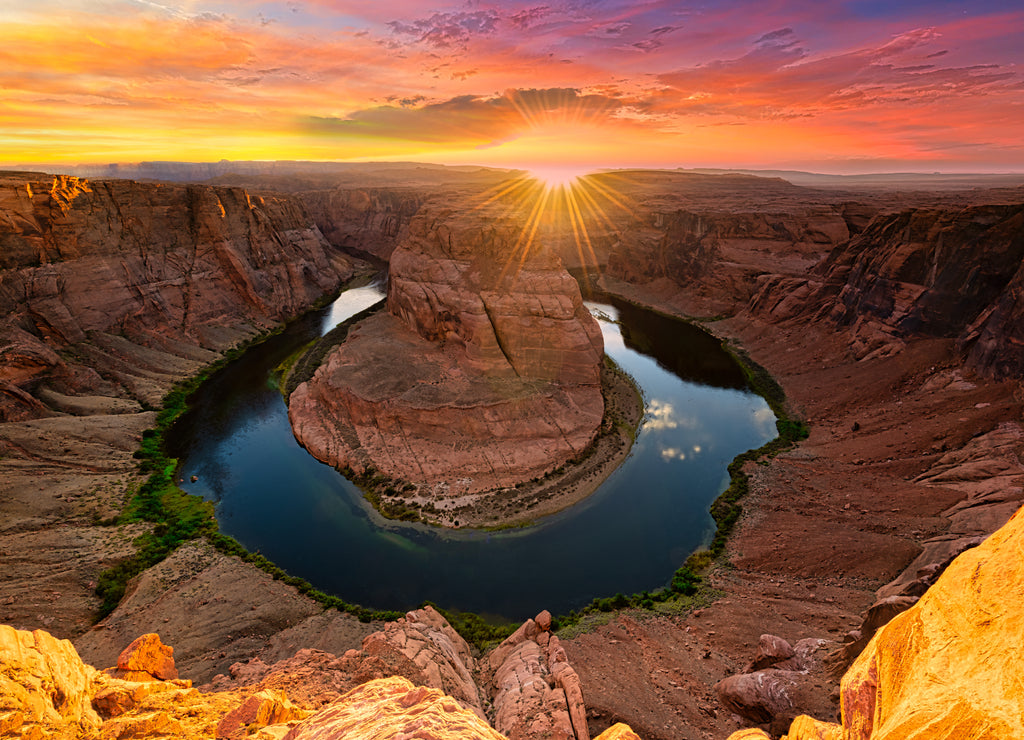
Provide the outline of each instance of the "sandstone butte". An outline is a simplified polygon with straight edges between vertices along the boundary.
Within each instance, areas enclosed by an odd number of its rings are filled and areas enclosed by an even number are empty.
[[[1024,643],[1024,614],[1021,602],[1021,585],[1024,581],[1024,510],[1020,510],[1001,528],[979,546],[960,555],[914,606],[898,615],[881,628],[841,680],[842,724],[832,724],[801,716],[794,720],[784,740],[1004,740],[1024,737],[1024,685],[1021,681],[1021,647]],[[728,740],[764,740],[770,736],[757,728],[734,732]]]
[[[391,478],[409,481],[432,490],[435,495],[471,494],[506,487],[541,476],[580,454],[593,441],[602,421],[604,407],[599,380],[604,346],[600,328],[584,306],[577,282],[562,268],[558,257],[538,243],[527,244],[523,223],[485,210],[468,213],[425,208],[409,223],[408,236],[391,257],[386,311],[353,326],[344,343],[331,352],[310,380],[298,386],[289,399],[289,415],[296,437],[319,460],[360,473],[373,469]]]

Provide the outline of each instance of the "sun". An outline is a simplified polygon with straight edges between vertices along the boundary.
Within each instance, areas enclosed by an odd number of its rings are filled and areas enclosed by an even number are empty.
[[[583,175],[589,174],[589,170],[576,166],[566,165],[562,166],[554,165],[531,167],[528,171],[531,177],[542,184],[548,190],[571,189]]]

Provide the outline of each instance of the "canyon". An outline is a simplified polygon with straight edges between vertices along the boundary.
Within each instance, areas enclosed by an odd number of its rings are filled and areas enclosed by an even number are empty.
[[[204,687],[187,701],[234,692],[206,717],[215,724],[250,700],[247,686],[298,692],[262,697],[284,708],[263,710],[264,724],[301,735],[299,714],[327,705],[364,681],[398,675],[467,703],[508,737],[595,736],[624,721],[641,737],[890,737],[971,727],[997,738],[1018,734],[1020,696],[975,690],[957,702],[913,681],[918,673],[965,665],[951,687],[1012,685],[1014,666],[1004,658],[1020,638],[1012,588],[1019,588],[1019,508],[1024,498],[1020,374],[1022,188],[945,191],[805,188],[771,178],[663,172],[597,174],[591,187],[614,191],[629,208],[611,208],[589,236],[595,264],[567,232],[553,241],[563,265],[584,268],[610,292],[672,314],[693,317],[773,373],[812,432],[796,449],[747,467],[751,486],[723,559],[707,570],[708,597],[684,613],[629,610],[593,616],[586,630],[550,632],[540,614],[511,643],[476,656],[427,612],[396,623],[366,623],[319,604],[249,563],[196,540],[136,577],[118,608],[94,627],[96,576],[133,550],[132,541],[151,525],[110,522],[142,479],[132,455],[170,385],[312,304],[363,267],[343,243],[362,254],[375,239],[396,247],[419,229],[417,215],[430,198],[449,203],[490,186],[452,176],[414,191],[385,182],[271,191],[264,176],[230,185],[178,185],[5,173],[1,185],[3,420],[1,426],[0,623],[70,639],[86,663],[109,667],[139,635],[156,632],[174,651],[178,674]],[[90,714],[96,698],[80,684],[60,690],[65,699],[32,714],[4,703],[0,720],[10,735],[86,720],[99,733],[105,725]],[[156,737],[180,720],[173,696],[194,689],[172,684],[162,708],[127,686]],[[60,675],[91,674],[45,636],[3,632],[5,642],[63,654]],[[424,643],[419,630],[448,636],[436,652],[388,647]],[[963,603],[964,623],[945,625],[936,603]],[[361,208],[357,225],[346,227],[353,210],[321,208],[329,194]],[[364,696],[409,695],[408,686],[367,684]],[[296,675],[335,681],[321,699],[303,685]],[[552,711],[553,697],[577,691],[583,700]],[[890,663],[909,643],[916,647],[906,666]],[[992,627],[983,618],[995,602],[1001,616]],[[915,715],[893,693],[928,709]],[[543,716],[553,724],[532,728],[524,718]]]

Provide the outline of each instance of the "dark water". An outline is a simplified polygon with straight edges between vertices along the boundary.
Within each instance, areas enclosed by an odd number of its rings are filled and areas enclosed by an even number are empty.
[[[181,460],[186,489],[215,501],[221,530],[322,590],[370,607],[405,610],[429,599],[443,606],[521,620],[545,608],[560,614],[584,605],[596,597],[662,587],[690,552],[709,541],[714,525],[707,508],[727,484],[726,465],[739,453],[774,437],[774,417],[764,400],[746,390],[742,374],[713,338],[685,324],[626,304],[587,303],[600,319],[607,353],[636,379],[646,398],[647,416],[629,459],[585,502],[529,528],[499,532],[441,532],[425,526],[393,523],[379,517],[364,501],[359,490],[334,470],[310,457],[292,437],[283,400],[270,381],[270,371],[297,347],[374,301],[381,294],[365,288],[347,292],[332,309],[311,315],[222,370],[198,391],[193,409],[176,424],[168,440],[170,453]]]

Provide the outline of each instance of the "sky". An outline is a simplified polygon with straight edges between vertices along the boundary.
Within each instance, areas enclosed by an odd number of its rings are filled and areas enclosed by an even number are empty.
[[[1024,2],[1018,0],[958,2],[911,0],[727,0],[687,3],[656,0],[533,0],[510,2],[424,0],[0,0],[0,164],[248,160],[411,160],[521,168],[700,167],[795,169],[844,174],[872,172],[1024,172]]]

